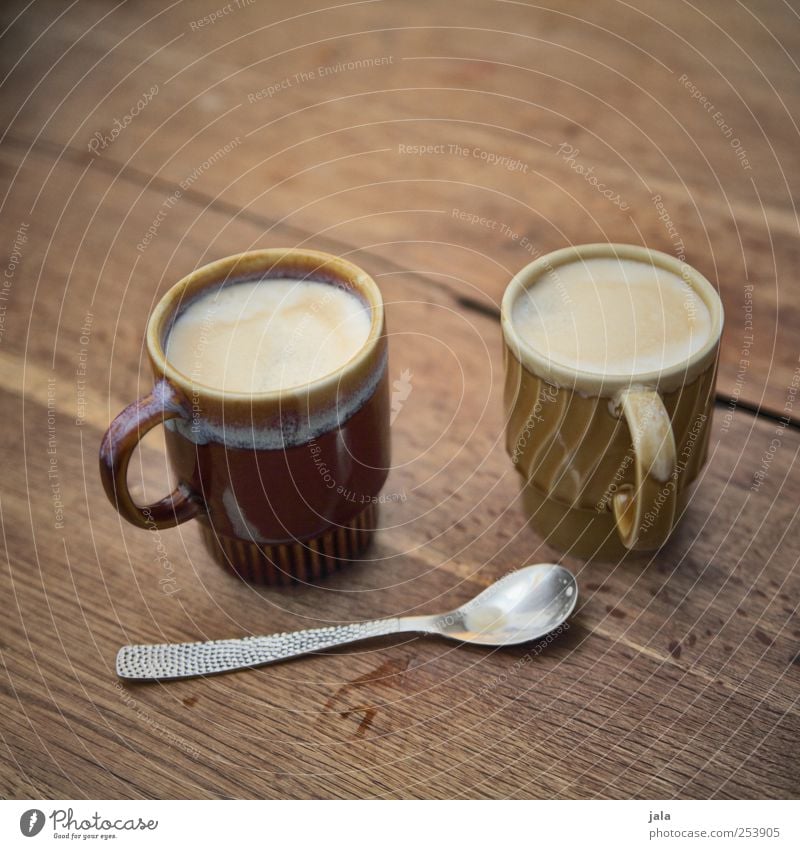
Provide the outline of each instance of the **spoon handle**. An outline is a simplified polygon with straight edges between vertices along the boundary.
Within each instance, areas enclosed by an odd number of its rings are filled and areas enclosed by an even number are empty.
[[[290,632],[273,635],[188,643],[137,645],[126,645],[119,650],[116,660],[116,671],[119,678],[141,680],[162,680],[209,675],[263,665],[377,636],[393,634],[408,630],[409,619],[390,618],[357,623]]]

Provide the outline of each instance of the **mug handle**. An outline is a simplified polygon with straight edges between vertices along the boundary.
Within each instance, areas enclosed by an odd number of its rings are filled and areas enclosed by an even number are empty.
[[[174,491],[157,502],[146,506],[137,505],[130,494],[127,483],[127,472],[132,452],[142,437],[154,427],[170,419],[187,417],[178,395],[165,378],[157,381],[150,393],[131,404],[114,419],[104,436],[100,448],[100,475],[106,493],[111,503],[124,518],[136,526],[149,529],[161,529],[174,526],[193,518],[202,512],[202,507],[179,485]]]
[[[676,447],[670,419],[660,396],[656,391],[643,388],[632,387],[621,391],[614,397],[614,411],[619,416],[624,415],[631,435],[635,461],[635,485],[622,487],[614,494],[613,509],[619,536],[627,549],[653,552],[665,543],[674,525],[676,506]]]

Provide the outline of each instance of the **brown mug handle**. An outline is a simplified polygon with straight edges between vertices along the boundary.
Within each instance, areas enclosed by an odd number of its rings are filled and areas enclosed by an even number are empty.
[[[671,422],[660,395],[653,389],[632,387],[618,393],[614,400],[615,412],[626,419],[632,440],[635,468],[635,485],[620,488],[613,498],[613,510],[620,538],[627,549],[642,551],[655,551],[665,543],[675,524],[676,500],[676,448]]]
[[[144,506],[137,505],[130,494],[127,483],[127,472],[132,453],[141,438],[154,427],[170,419],[188,418],[177,394],[167,380],[161,378],[150,393],[131,404],[114,419],[104,436],[100,448],[100,475],[106,493],[112,504],[125,519],[138,527],[161,529],[174,526],[195,517],[202,512],[201,506],[180,485],[171,493],[156,503]]]

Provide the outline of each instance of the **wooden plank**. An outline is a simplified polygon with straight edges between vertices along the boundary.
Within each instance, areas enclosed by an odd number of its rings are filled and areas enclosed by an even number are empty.
[[[720,375],[720,392],[738,402],[797,419],[785,403],[800,353],[800,307],[793,281],[798,259],[797,185],[797,88],[791,84],[798,27],[789,9],[732,10],[720,3],[698,10],[647,2],[636,9],[563,3],[557,11],[510,3],[492,4],[490,25],[483,5],[460,10],[457,24],[438,4],[357,3],[320,12],[310,3],[293,4],[290,10],[256,4],[202,27],[192,25],[217,7],[214,2],[166,10],[159,4],[112,10],[80,3],[48,30],[14,70],[4,110],[11,136],[25,149],[34,137],[95,157],[87,148],[95,133],[107,134],[153,84],[159,92],[95,158],[115,174],[125,163],[144,182],[157,173],[163,195],[152,204],[151,221],[180,182],[220,209],[255,217],[268,240],[279,220],[318,240],[320,232],[349,248],[371,246],[398,267],[435,273],[464,293],[497,305],[509,276],[533,256],[572,242],[611,240],[639,242],[683,255],[720,287],[728,318]],[[42,31],[42,19],[27,13],[16,24],[23,44]],[[212,256],[234,250],[226,228],[207,248]],[[401,153],[401,146],[439,145],[444,153]],[[480,159],[481,154],[509,157],[517,171]],[[590,170],[618,200],[610,202],[587,177]],[[378,58],[392,61],[349,69],[346,62]],[[453,216],[455,210],[487,220],[483,226]],[[747,152],[745,164],[731,144],[735,137]],[[289,86],[258,97],[288,79]]]
[[[112,657],[121,642],[222,637],[446,607],[466,600],[511,567],[559,557],[524,525],[514,473],[502,447],[501,344],[495,319],[458,303],[462,292],[437,273],[399,271],[371,248],[350,255],[376,275],[388,305],[392,375],[410,369],[413,389],[393,427],[394,469],[384,492],[404,497],[386,504],[372,559],[314,587],[278,591],[247,587],[211,563],[192,524],[156,535],[124,525],[109,507],[94,471],[96,447],[108,417],[150,382],[141,357],[141,331],[152,304],[174,280],[205,258],[222,231],[239,247],[266,243],[261,226],[185,200],[174,206],[146,252],[130,249],[150,224],[160,192],[66,160],[56,167],[44,188],[14,280],[1,356],[0,385],[9,437],[1,443],[4,596],[14,600],[3,627],[2,729],[14,759],[2,769],[1,789],[40,796],[315,797],[345,796],[784,797],[796,794],[798,775],[791,748],[798,732],[796,639],[798,635],[797,430],[737,410],[730,421],[720,405],[712,437],[711,461],[673,541],[654,561],[588,565],[565,557],[581,583],[582,605],[568,632],[529,662],[524,649],[492,653],[431,640],[397,638],[240,675],[170,685],[117,687]],[[38,153],[20,168],[7,151],[2,162],[18,174],[17,191],[3,212],[5,225],[24,219],[49,163]],[[58,528],[48,477],[47,392],[55,391],[55,431],[64,528]],[[134,470],[143,492],[152,494],[166,486],[163,454],[148,444]],[[88,379],[84,423],[78,427],[76,366],[84,346]],[[291,244],[296,231],[277,226],[268,243]],[[87,312],[92,314],[90,342],[79,343]],[[93,220],[85,214],[84,198],[96,198]],[[463,260],[451,272],[466,279],[471,271]]]

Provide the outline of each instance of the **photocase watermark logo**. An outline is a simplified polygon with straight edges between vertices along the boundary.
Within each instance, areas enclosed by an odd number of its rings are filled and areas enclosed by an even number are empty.
[[[558,387],[547,383],[542,383],[537,394],[537,399],[531,412],[526,420],[525,424],[515,443],[514,449],[511,453],[512,464],[518,465],[538,421],[542,423],[546,420],[542,414],[545,404],[554,403],[558,401]]]
[[[144,92],[133,107],[121,118],[115,118],[111,129],[107,134],[97,130],[87,144],[88,150],[96,156],[100,156],[100,151],[104,151],[113,144],[119,136],[152,101],[159,92],[159,84],[154,84],[149,90]]]
[[[394,381],[392,385],[393,389],[391,399],[391,405],[390,424],[393,424],[411,393],[413,387],[411,382],[412,374],[409,369],[404,369],[399,378]]]
[[[40,809],[29,809],[22,814],[20,818],[20,831],[24,836],[31,837],[38,835],[44,826],[46,817]]]
[[[39,809],[29,809],[20,816],[20,832],[27,837],[34,837],[42,831],[48,819],[51,819],[52,837],[73,840],[100,839],[104,840],[116,838],[118,832],[145,831],[155,831],[159,824],[158,820],[135,817],[110,819],[103,817],[97,810],[90,816],[78,819],[72,807],[65,809],[55,809],[47,815]]]
[[[564,141],[559,146],[557,153],[571,169],[580,175],[603,196],[622,211],[626,211],[631,208],[615,190],[607,187],[605,183],[600,182],[594,172],[594,166],[587,167],[576,160],[581,150]]]

